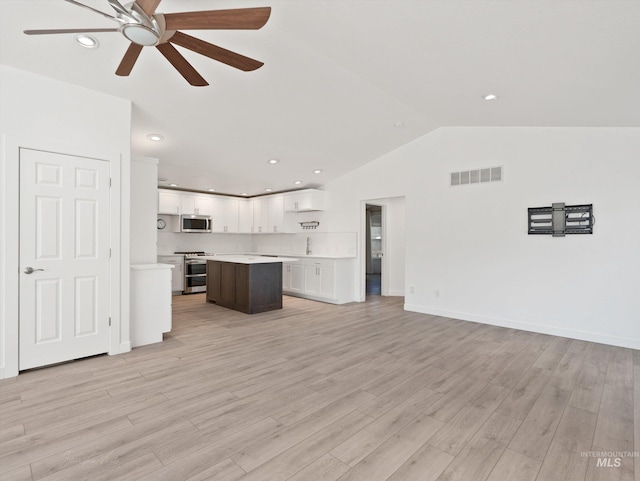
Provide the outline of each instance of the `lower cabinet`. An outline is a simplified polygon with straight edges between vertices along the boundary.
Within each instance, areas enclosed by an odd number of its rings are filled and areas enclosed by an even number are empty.
[[[283,264],[283,293],[296,296],[337,304],[355,301],[353,283],[353,277],[354,259],[305,258],[299,261]]]
[[[298,293],[302,293],[304,290],[304,276],[303,265],[298,263],[283,263],[283,291]]]

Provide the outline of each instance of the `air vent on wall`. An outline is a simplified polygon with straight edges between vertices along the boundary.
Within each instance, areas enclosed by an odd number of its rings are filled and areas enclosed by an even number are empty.
[[[502,181],[503,179],[503,169],[502,165],[497,167],[486,168],[457,172],[452,172],[450,175],[450,186],[455,186]]]

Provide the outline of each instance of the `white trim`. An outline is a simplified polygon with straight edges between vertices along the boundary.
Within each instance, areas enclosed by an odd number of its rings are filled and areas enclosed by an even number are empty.
[[[469,313],[450,311],[427,306],[409,304],[405,304],[404,309],[408,311],[421,313],[478,323],[533,332],[580,340],[640,350],[640,339],[622,338],[598,333],[567,329],[544,325],[490,317]]]
[[[109,162],[112,179],[110,214],[112,255],[111,260],[111,285],[110,314],[112,319],[111,340],[109,355],[127,352],[131,349],[129,335],[129,187],[128,173],[130,169],[129,155],[117,152],[93,151],[89,148],[72,147],[57,142],[3,135],[0,153],[0,198],[2,202],[0,208],[0,378],[17,377],[19,369],[19,258],[19,164],[20,148],[63,153],[69,155],[99,159]]]

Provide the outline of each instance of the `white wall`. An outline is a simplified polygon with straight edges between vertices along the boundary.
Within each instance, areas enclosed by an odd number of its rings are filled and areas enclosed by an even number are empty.
[[[635,302],[640,292],[640,165],[640,129],[625,128],[441,128],[329,184],[331,230],[349,230],[358,225],[361,201],[372,198],[406,196],[406,288],[414,287],[415,294],[406,293],[405,307],[409,310],[636,348],[640,350],[640,303]],[[572,235],[561,238],[527,235],[527,207],[551,205],[554,201],[569,204],[593,203],[596,223],[593,235]],[[504,165],[505,182],[449,188],[449,171]]]
[[[131,247],[130,260],[131,264],[157,264],[157,193],[158,163],[157,159],[142,157],[134,157],[131,161],[131,211],[130,215],[131,235]]]
[[[0,133],[2,137],[2,149],[0,162],[0,378],[14,376],[18,373],[18,222],[19,147],[22,146],[106,160],[110,162],[112,181],[112,246],[114,254],[111,309],[114,322],[110,353],[121,352],[129,348],[129,195],[131,103],[127,101],[2,65],[0,69]]]

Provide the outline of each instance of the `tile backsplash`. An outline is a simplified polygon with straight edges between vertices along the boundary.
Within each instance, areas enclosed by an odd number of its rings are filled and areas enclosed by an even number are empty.
[[[307,247],[307,238],[309,241],[311,255],[324,256],[349,257],[355,257],[357,252],[357,236],[355,232],[347,233],[340,233],[310,232],[309,233],[283,234],[272,234],[256,235],[252,237],[252,252],[289,255],[305,255]]]
[[[311,255],[343,257],[355,257],[357,252],[357,233],[332,233],[316,232],[289,234],[261,234],[257,235],[245,234],[203,234],[164,232],[158,232],[157,245],[159,255],[168,255],[178,251],[202,251],[214,253],[244,253],[252,252],[257,253],[291,255],[305,255],[307,247],[307,239],[309,239]]]

